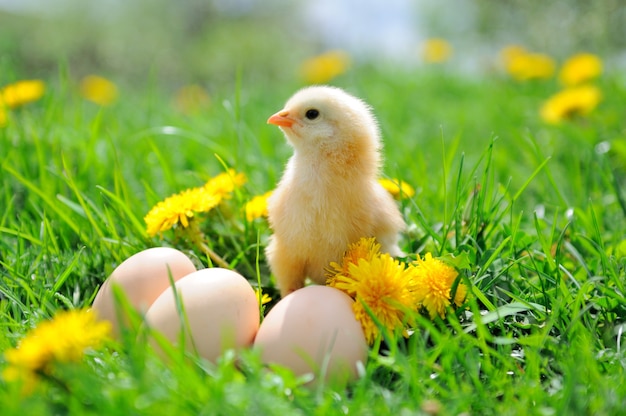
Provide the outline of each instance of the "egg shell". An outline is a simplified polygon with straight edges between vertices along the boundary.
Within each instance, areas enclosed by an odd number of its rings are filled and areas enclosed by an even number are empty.
[[[291,293],[278,302],[269,312],[261,324],[254,343],[255,348],[260,349],[263,362],[269,364],[277,364],[289,368],[297,375],[312,373],[317,376],[324,374],[326,380],[331,379],[338,382],[344,382],[357,377],[357,364],[366,362],[368,351],[365,336],[360,323],[356,320],[352,307],[354,301],[349,296],[337,289],[325,286],[309,286]]]
[[[176,281],[185,276],[196,271],[196,268],[190,259],[183,253],[173,248],[157,247],[141,251],[128,258],[117,267],[99,289],[92,306],[100,319],[112,322],[114,336],[119,336],[121,327],[127,324],[126,318],[122,317],[120,308],[114,297],[113,286],[117,285],[121,288],[131,305],[140,313],[145,313],[160,294],[170,286],[170,273],[172,279]]]
[[[251,345],[259,326],[260,317],[258,300],[253,288],[245,278],[236,272],[221,268],[200,269],[178,281],[174,286],[183,306],[189,327],[185,326],[185,348],[189,351],[197,351],[199,355],[213,362],[227,349],[237,349]],[[155,301],[146,314],[146,321],[149,327],[159,332],[175,345],[180,341],[181,319],[177,306],[176,295],[173,288],[168,288]],[[152,338],[152,345],[159,351],[157,343]]]

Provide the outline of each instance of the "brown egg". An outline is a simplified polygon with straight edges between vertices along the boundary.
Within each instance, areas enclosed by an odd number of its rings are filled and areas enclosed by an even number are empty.
[[[260,317],[258,300],[253,288],[244,277],[233,271],[220,268],[210,268],[196,271],[175,283],[176,295],[172,287],[165,290],[155,301],[146,314],[146,321],[149,327],[161,333],[170,342],[175,345],[181,340],[182,321],[189,324],[185,328],[185,348],[189,351],[195,351],[207,360],[214,361],[227,349],[237,349],[251,345],[259,326]],[[176,294],[184,307],[185,316],[181,316],[177,303]],[[160,351],[153,338],[152,343]]]
[[[95,298],[92,306],[100,319],[107,320],[112,323],[114,335],[119,336],[121,326],[126,325],[126,318],[120,318],[123,314],[114,297],[112,286],[117,284],[125,295],[132,306],[140,313],[145,313],[159,295],[170,286],[170,275],[175,282],[184,276],[197,271],[189,258],[181,252],[172,248],[158,247],[148,249],[135,254],[127,259],[115,269],[111,275],[100,288]]]
[[[352,308],[353,300],[344,293],[334,288],[323,286],[308,286],[286,296],[273,307],[263,321],[258,331],[254,344],[255,348],[260,348],[263,362],[278,364],[290,369],[297,375],[312,373],[317,377],[322,375],[328,380],[343,382],[357,378],[357,364],[366,362],[368,351],[365,336],[360,323],[356,319]]]

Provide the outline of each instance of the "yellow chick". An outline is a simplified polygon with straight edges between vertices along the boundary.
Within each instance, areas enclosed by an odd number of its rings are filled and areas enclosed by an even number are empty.
[[[279,126],[294,150],[277,187],[268,201],[268,217],[273,234],[266,249],[268,262],[283,296],[303,287],[307,277],[317,284],[325,284],[325,270],[332,261],[339,262],[348,245],[364,237],[375,237],[381,245],[381,250],[395,256],[403,255],[397,244],[399,232],[406,226],[401,214],[390,194],[377,181],[381,164],[381,141],[379,128],[370,107],[361,100],[338,88],[325,86],[312,86],[300,90],[288,100],[284,108],[269,118],[267,123]]]

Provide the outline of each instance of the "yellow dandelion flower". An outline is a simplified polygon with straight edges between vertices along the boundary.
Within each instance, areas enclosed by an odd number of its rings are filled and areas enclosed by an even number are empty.
[[[6,126],[7,122],[7,115],[3,108],[0,105],[0,127],[2,127]]]
[[[160,202],[153,207],[144,218],[147,228],[147,232],[149,236],[153,236],[161,232],[166,231],[177,225],[188,228],[190,219],[194,217],[195,214],[209,211],[218,205],[221,201],[221,196],[210,192],[206,187],[192,188],[171,196]]]
[[[4,354],[7,361],[12,367],[8,367],[9,375],[17,377],[24,371],[34,372],[41,371],[52,362],[54,357],[51,345],[57,340],[55,339],[46,339],[50,331],[46,331],[45,326],[37,330],[33,330],[31,334],[23,339],[17,348],[6,350]],[[7,378],[7,373],[3,373],[4,377]]]
[[[467,289],[465,285],[460,282],[457,286],[454,299],[451,299],[451,290],[458,275],[456,269],[439,260],[432,257],[431,253],[426,253],[424,259],[418,256],[417,261],[410,267],[414,280],[414,287],[417,304],[427,310],[431,318],[437,316],[444,317],[446,313],[446,308],[452,304],[459,306],[462,304],[467,294]]]
[[[228,198],[235,189],[240,187],[247,182],[246,176],[242,173],[238,173],[233,169],[228,169],[227,172],[223,172],[212,178],[203,186],[208,192],[221,198]]]
[[[334,285],[335,280],[338,275],[349,276],[351,264],[358,264],[359,260],[363,259],[369,262],[374,258],[379,256],[381,247],[374,237],[367,238],[363,237],[358,242],[350,244],[343,256],[341,263],[331,262],[329,267],[326,271],[327,280],[326,284],[330,286]],[[354,298],[355,293],[351,293],[345,292]]]
[[[348,275],[338,274],[329,285],[341,290],[355,299],[353,309],[356,319],[360,321],[368,341],[371,345],[379,334],[379,329],[375,322],[370,315],[369,310],[383,326],[392,331],[404,330],[406,318],[405,311],[415,309],[415,300],[412,290],[412,279],[410,271],[401,263],[395,260],[388,253],[373,257],[370,261],[363,258],[359,259],[357,264],[349,263],[349,271]]]
[[[403,181],[396,179],[392,179],[380,178],[379,182],[393,197],[397,199],[404,198],[410,198],[415,195],[415,191],[413,187],[407,183]]]
[[[452,46],[445,39],[437,38],[432,38],[425,41],[422,45],[422,57],[425,62],[430,63],[439,63],[447,61],[451,57],[453,50]]]
[[[500,52],[500,56],[502,60],[505,64],[509,62],[519,56],[528,54],[528,51],[522,45],[509,45],[503,48]]]
[[[597,77],[602,73],[603,67],[601,59],[595,55],[587,53],[580,53],[569,58],[563,65],[559,73],[559,79],[562,84],[569,87],[579,85]]]
[[[502,50],[501,54],[506,71],[516,80],[523,81],[533,79],[547,79],[553,76],[556,66],[555,61],[547,55],[538,53],[531,53],[519,46],[511,46]]]
[[[559,92],[548,99],[543,105],[540,110],[540,116],[546,123],[557,124],[566,119],[570,119],[576,116],[584,116],[588,114],[597,107],[602,98],[600,90],[596,86],[586,85],[566,89]]]
[[[174,105],[178,111],[187,114],[194,114],[206,108],[210,105],[211,101],[210,97],[206,89],[199,85],[192,84],[190,85],[184,86],[177,91],[174,98]]]
[[[264,305],[272,301],[272,298],[261,290],[262,289],[257,288],[255,291],[256,297],[260,305]]]
[[[67,311],[57,313],[52,320],[41,323],[24,337],[16,348],[9,349],[4,353],[8,366],[3,372],[3,378],[8,381],[12,381],[22,378],[26,381],[31,377],[41,372],[48,372],[54,362],[66,363],[80,361],[86,349],[99,347],[111,332],[110,322],[97,320],[94,311],[84,309]]]
[[[253,221],[259,218],[264,218],[268,216],[268,211],[267,204],[268,198],[272,195],[273,191],[270,191],[262,195],[254,196],[250,201],[246,203],[245,208],[246,217],[247,221]]]
[[[80,85],[80,91],[83,97],[90,101],[102,106],[106,106],[112,104],[118,98],[118,90],[116,85],[111,81],[103,77],[95,75],[90,75],[82,78]]]
[[[303,62],[300,68],[301,77],[305,82],[315,84],[321,84],[326,83],[347,71],[350,65],[350,58],[347,53],[339,50],[333,50],[308,59]]]
[[[45,83],[41,80],[23,80],[7,85],[0,90],[0,107],[5,106],[10,108],[14,108],[40,99],[43,95],[45,91]]]

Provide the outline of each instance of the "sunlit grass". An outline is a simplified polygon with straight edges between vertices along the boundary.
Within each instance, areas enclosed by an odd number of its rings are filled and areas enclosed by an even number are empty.
[[[174,351],[171,363],[160,362],[143,339],[130,336],[106,349],[89,353],[80,365],[59,367],[55,382],[42,383],[33,394],[24,396],[19,385],[0,381],[1,414],[89,414],[383,414],[421,411],[433,414],[616,414],[625,407],[623,329],[626,316],[626,181],[623,120],[626,91],[624,80],[609,75],[597,81],[606,99],[587,116],[545,126],[539,114],[541,104],[560,87],[555,80],[517,83],[500,74],[490,78],[468,79],[425,69],[399,75],[360,68],[334,82],[365,99],[373,106],[385,138],[385,177],[410,184],[416,194],[398,200],[409,226],[401,241],[409,260],[427,252],[468,256],[469,267],[460,270],[469,294],[463,308],[441,320],[415,316],[416,326],[408,338],[387,332],[373,346],[363,376],[347,388],[331,385],[307,387],[287,370],[266,371],[255,352],[244,352],[241,358],[227,352],[216,365]],[[42,100],[10,111],[7,125],[0,129],[0,294],[0,352],[14,347],[29,329],[63,309],[89,307],[101,282],[129,255],[155,245],[172,245],[186,252],[199,266],[210,264],[204,252],[171,234],[149,237],[143,220],[150,208],[168,196],[202,183],[231,167],[249,179],[222,210],[211,212],[203,226],[209,247],[272,298],[278,298],[262,253],[270,231],[264,218],[245,218],[245,203],[273,189],[291,151],[278,131],[264,122],[299,85],[287,82],[278,89],[241,82],[238,87],[216,90],[203,112],[178,112],[168,91],[150,87],[119,88],[118,100],[103,108],[83,99],[70,79],[49,80]]]

